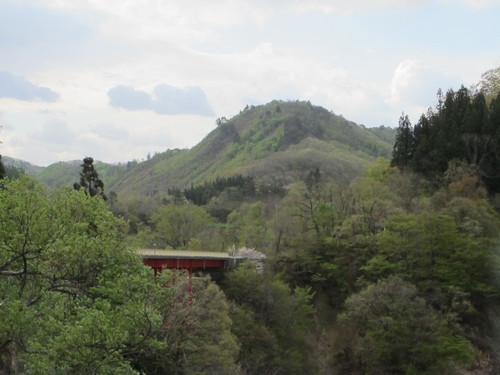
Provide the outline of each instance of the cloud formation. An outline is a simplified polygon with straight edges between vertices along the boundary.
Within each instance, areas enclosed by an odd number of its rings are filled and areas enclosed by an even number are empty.
[[[394,73],[391,84],[391,92],[390,97],[385,101],[389,104],[395,106],[402,105],[406,103],[410,103],[415,106],[428,106],[436,95],[439,88],[446,92],[449,88],[455,88],[460,81],[458,77],[428,68],[421,61],[415,60],[406,60],[399,64]]]
[[[8,72],[0,72],[0,98],[9,98],[27,101],[37,101],[54,102],[60,97],[57,93],[46,87],[39,87],[19,76],[15,76]]]
[[[121,127],[117,127],[111,124],[99,124],[92,129],[92,133],[98,136],[108,140],[115,141],[126,140],[130,133],[125,128]]]
[[[151,110],[158,114],[174,115],[181,114],[194,114],[202,116],[213,116],[214,114],[202,89],[198,87],[177,88],[166,84],[159,84],[154,89],[154,97],[143,91],[134,89],[133,87],[118,85],[112,88],[108,92],[111,106],[131,110]]]
[[[135,88],[122,85],[118,85],[108,90],[108,96],[110,100],[110,105],[114,107],[118,107],[130,110],[138,110],[151,109],[152,105],[152,100],[149,94],[143,91],[133,89]]]
[[[32,134],[33,137],[38,140],[52,145],[56,145],[66,147],[69,145],[72,145],[77,142],[78,136],[68,125],[65,121],[58,119],[51,119],[44,124],[41,130]]]

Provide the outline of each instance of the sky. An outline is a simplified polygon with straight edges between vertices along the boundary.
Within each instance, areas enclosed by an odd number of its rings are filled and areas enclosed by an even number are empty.
[[[395,127],[403,110],[415,123],[428,107],[435,106],[437,90],[459,89],[461,85],[470,87],[480,80],[481,74],[500,65],[500,0],[107,0],[0,0],[0,154],[21,159],[42,166],[61,161],[82,159],[87,156],[109,163],[142,160],[150,154],[176,148],[191,148],[215,128],[216,118],[236,116],[246,105],[259,105],[275,100],[307,100],[357,123],[370,127],[381,125]]]

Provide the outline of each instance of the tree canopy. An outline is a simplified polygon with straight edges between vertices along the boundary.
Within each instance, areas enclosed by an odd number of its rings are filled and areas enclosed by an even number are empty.
[[[407,116],[401,117],[397,133],[393,153],[392,164],[402,169],[409,168],[430,178],[435,179],[444,173],[448,167],[448,163],[455,159],[477,166],[481,178],[491,194],[500,192],[500,92],[495,95],[488,106],[483,92],[471,93],[463,87],[457,91],[449,90],[444,97],[439,96],[437,107],[421,117],[415,126],[411,125]]]

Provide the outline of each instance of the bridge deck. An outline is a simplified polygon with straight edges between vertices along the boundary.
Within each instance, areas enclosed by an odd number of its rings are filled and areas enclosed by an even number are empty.
[[[227,253],[225,252],[192,251],[193,250],[171,250],[149,249],[138,249],[137,252],[143,256],[143,258],[180,259],[219,259],[228,260],[233,258]]]
[[[218,252],[193,251],[183,250],[170,250],[148,249],[139,249],[138,253],[142,255],[144,264],[153,268],[156,273],[161,272],[162,269],[186,269],[190,274],[194,271],[212,269],[225,269],[228,263],[232,258],[228,253]]]

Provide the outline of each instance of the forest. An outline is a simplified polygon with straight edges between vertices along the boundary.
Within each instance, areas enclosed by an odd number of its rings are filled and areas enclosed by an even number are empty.
[[[105,189],[90,161],[84,162],[79,184],[50,188],[22,172],[3,178],[0,189],[0,374],[335,374],[381,375],[388,374],[496,374],[500,372],[500,259],[499,255],[500,209],[500,92],[462,88],[438,94],[437,104],[412,125],[405,113],[401,116],[391,157],[377,155],[380,146],[372,147],[370,166],[347,180],[310,163],[295,180],[273,180],[237,173],[194,183],[184,189],[171,186],[167,193],[130,199]],[[248,259],[216,281],[202,273],[193,279],[192,297],[184,274],[165,270],[156,278],[135,252],[136,248],[179,249],[214,251],[249,250],[262,255],[262,266]],[[249,146],[233,136],[237,125],[231,131],[231,150]],[[282,123],[305,134],[307,124]],[[98,186],[100,192],[93,194],[87,186]],[[283,117],[284,104],[276,114]],[[277,152],[285,143],[275,143]]]

